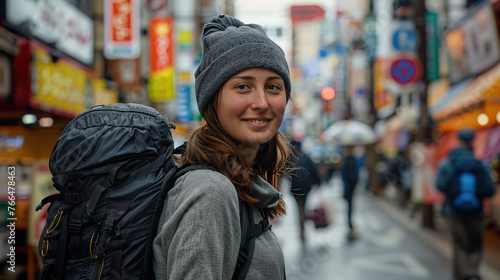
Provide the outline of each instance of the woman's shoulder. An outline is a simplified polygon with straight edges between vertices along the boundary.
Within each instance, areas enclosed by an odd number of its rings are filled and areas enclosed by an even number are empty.
[[[183,191],[188,192],[192,194],[202,194],[211,196],[216,196],[224,198],[233,198],[237,199],[237,193],[234,186],[228,178],[221,173],[213,170],[207,169],[197,169],[189,172],[179,178],[176,183],[176,186],[180,187]]]

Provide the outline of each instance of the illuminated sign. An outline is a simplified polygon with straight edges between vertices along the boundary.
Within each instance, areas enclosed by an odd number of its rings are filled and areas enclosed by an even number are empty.
[[[148,82],[148,90],[151,101],[156,102],[162,102],[171,99],[175,96],[174,83],[174,48],[175,46],[173,38],[173,22],[171,18],[153,18],[150,23],[149,35],[150,37],[150,76]]]
[[[53,0],[36,1],[30,0],[7,0],[6,5],[6,20],[10,23],[26,30],[22,31],[30,33],[46,43],[51,43],[55,44],[56,48],[80,61],[88,65],[92,64],[94,57],[94,26],[91,18],[67,1]]]
[[[134,59],[140,56],[140,30],[139,13],[140,9],[139,0],[106,0],[104,4],[104,56],[108,59]]]
[[[44,49],[37,47],[33,45],[32,97],[30,101],[33,104],[49,111],[56,111],[75,116],[87,109],[87,72],[60,58],[57,63],[52,63],[50,56]]]

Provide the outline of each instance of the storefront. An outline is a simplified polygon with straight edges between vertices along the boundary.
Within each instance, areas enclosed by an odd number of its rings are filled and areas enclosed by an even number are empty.
[[[44,197],[53,192],[48,160],[53,147],[65,126],[75,116],[94,105],[115,103],[119,100],[117,90],[109,89],[105,80],[99,79],[90,69],[93,59],[94,51],[93,26],[92,19],[69,3],[62,1],[43,1],[7,0],[0,4],[5,12],[0,31],[0,197],[0,224],[5,224],[7,215],[6,206],[8,199],[8,168],[15,169],[15,202],[17,267],[21,274],[24,266],[28,274],[27,279],[34,279],[36,268],[36,248],[41,228],[45,222],[45,210],[34,212],[35,207]],[[0,244],[4,246],[6,226],[2,226],[0,232]]]
[[[496,19],[500,6],[499,1],[488,1],[493,4],[485,3],[470,11],[466,18],[459,25],[444,33],[444,42],[450,59],[449,76],[429,84],[428,106],[431,117],[436,124],[435,136],[437,141],[432,153],[433,163],[435,166],[448,155],[450,151],[458,145],[457,132],[463,129],[473,129],[477,133],[473,143],[475,157],[491,164],[493,179],[499,184],[498,165],[500,149],[500,49]],[[491,207],[486,207],[486,212],[494,218],[496,224],[500,229],[500,196],[497,190],[497,195],[486,202],[486,206],[491,203]],[[443,199],[433,199],[436,193],[435,188],[430,188],[431,195],[427,195],[425,199],[434,202],[441,202]]]

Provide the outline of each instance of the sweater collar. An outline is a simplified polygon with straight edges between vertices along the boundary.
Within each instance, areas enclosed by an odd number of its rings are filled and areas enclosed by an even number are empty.
[[[260,207],[269,208],[276,207],[282,198],[282,193],[279,192],[271,185],[260,176],[257,176],[255,180],[254,180],[252,184],[253,190],[252,196],[260,201],[254,206]]]

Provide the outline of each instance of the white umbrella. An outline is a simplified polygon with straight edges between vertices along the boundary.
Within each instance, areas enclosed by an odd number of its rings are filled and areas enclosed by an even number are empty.
[[[324,135],[327,140],[332,140],[339,143],[343,145],[361,145],[372,144],[377,141],[377,136],[374,130],[368,125],[364,123],[358,121],[352,120],[342,120],[336,122],[325,130]]]

